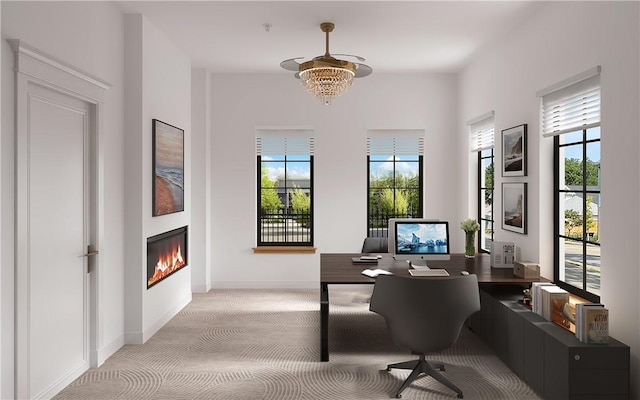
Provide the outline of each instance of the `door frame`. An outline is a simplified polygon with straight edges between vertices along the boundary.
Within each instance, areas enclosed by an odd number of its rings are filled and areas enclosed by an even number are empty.
[[[29,393],[29,372],[28,357],[29,347],[26,333],[29,329],[28,314],[29,289],[28,284],[29,265],[28,258],[29,245],[28,232],[28,206],[29,195],[26,183],[28,176],[28,100],[30,83],[40,85],[90,104],[91,124],[89,128],[89,192],[88,216],[91,222],[89,229],[89,242],[97,251],[101,248],[104,226],[104,194],[102,189],[104,184],[103,151],[101,140],[104,129],[104,104],[107,91],[111,85],[80,70],[18,39],[7,40],[15,54],[15,108],[16,185],[15,210],[15,324],[14,347],[15,381],[14,393],[16,398],[31,398],[33,394]],[[105,361],[100,358],[100,350],[103,346],[103,308],[100,300],[103,283],[100,277],[100,264],[101,258],[99,254],[89,261],[89,292],[88,296],[89,318],[89,359],[91,367],[97,367]]]

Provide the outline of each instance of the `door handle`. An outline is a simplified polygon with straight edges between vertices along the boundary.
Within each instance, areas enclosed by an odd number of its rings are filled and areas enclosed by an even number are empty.
[[[99,254],[99,251],[95,250],[91,250],[91,246],[87,246],[87,253],[82,255],[81,257],[87,257],[94,256]]]

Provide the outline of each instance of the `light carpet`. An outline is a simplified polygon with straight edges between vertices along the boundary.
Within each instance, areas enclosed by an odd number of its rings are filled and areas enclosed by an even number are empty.
[[[55,400],[98,399],[265,399],[281,400],[288,399],[389,399],[411,371],[398,370],[386,371],[386,364],[414,359],[412,355],[392,343],[382,317],[367,310],[372,287],[338,287],[330,286],[330,362],[320,362],[320,331],[319,290],[260,290],[256,289],[228,290],[215,289],[205,294],[194,294],[192,302],[143,345],[125,345],[97,369],[90,369],[56,396]],[[451,349],[428,358],[445,362],[446,368],[444,374],[463,390],[465,399],[497,400],[502,399],[536,400],[540,398],[484,345],[481,340],[465,328],[458,342]],[[422,377],[403,392],[403,399],[456,399],[455,393],[430,377]]]

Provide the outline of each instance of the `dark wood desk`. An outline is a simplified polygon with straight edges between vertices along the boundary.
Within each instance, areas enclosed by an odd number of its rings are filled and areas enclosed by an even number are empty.
[[[320,282],[321,342],[321,361],[329,361],[328,339],[329,309],[329,301],[328,284],[374,284],[376,279],[361,275],[362,270],[379,268],[387,270],[399,276],[411,277],[408,271],[408,264],[404,261],[395,261],[390,254],[385,254],[377,263],[354,263],[351,257],[360,257],[359,253],[321,253],[320,258]],[[477,276],[480,285],[494,284],[503,285],[514,285],[529,286],[533,282],[547,279],[524,279],[514,276],[511,268],[505,269],[492,269],[490,265],[490,255],[486,254],[478,255],[474,258],[467,258],[462,254],[454,254],[449,261],[428,261],[429,268],[445,268],[451,276],[459,276],[461,271],[466,271]],[[442,279],[442,277],[433,277],[425,278],[421,277],[416,279]]]

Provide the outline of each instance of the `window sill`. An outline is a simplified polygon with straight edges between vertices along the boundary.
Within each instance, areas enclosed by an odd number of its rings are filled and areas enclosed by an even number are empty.
[[[273,254],[279,253],[282,254],[316,254],[316,248],[312,246],[260,246],[258,247],[254,247],[253,250],[254,254],[260,253]]]

